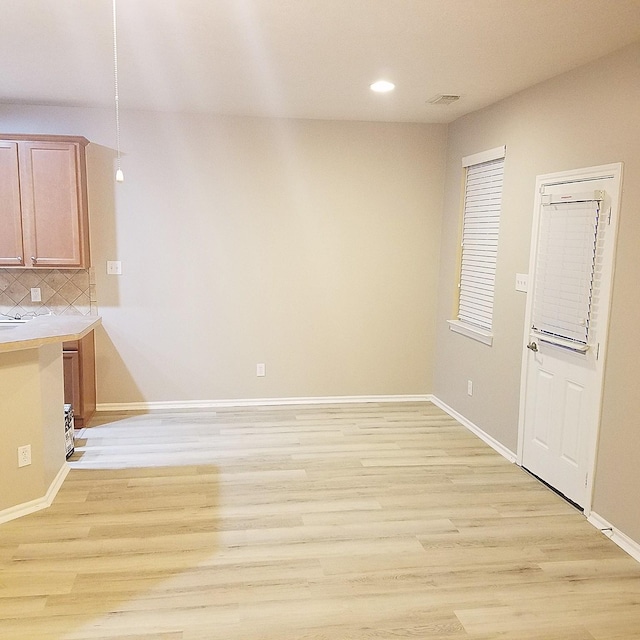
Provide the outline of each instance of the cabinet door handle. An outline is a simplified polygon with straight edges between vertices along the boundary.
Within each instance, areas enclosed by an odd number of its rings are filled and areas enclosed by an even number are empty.
[[[22,256],[17,256],[17,261],[21,263],[22,261]]]
[[[31,260],[34,264],[35,263],[37,262],[37,258],[33,256],[32,255]]]

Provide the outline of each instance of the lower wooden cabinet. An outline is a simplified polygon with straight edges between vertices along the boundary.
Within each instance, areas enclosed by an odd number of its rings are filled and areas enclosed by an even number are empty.
[[[93,330],[80,340],[63,343],[64,389],[64,402],[72,405],[73,409],[76,428],[86,426],[95,412],[96,404],[95,357],[95,346]]]

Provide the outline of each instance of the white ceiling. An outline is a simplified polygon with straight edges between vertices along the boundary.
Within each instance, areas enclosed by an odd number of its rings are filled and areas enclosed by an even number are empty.
[[[204,111],[232,114],[379,121],[447,122],[640,39],[640,0],[118,0],[118,35],[121,108]],[[113,106],[112,0],[0,0],[0,102],[93,106]],[[367,86],[379,77],[394,81],[398,87],[392,94],[374,95]],[[438,93],[461,94],[459,102],[449,106],[430,106],[425,102]]]

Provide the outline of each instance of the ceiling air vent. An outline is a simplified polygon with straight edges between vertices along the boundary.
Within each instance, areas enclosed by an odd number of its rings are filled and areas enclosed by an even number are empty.
[[[440,94],[435,96],[427,101],[429,104],[436,105],[448,105],[453,103],[460,99],[459,95],[444,94]]]

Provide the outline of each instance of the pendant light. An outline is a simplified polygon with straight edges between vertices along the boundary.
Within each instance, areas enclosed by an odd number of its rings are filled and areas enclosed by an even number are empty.
[[[120,139],[119,99],[118,80],[118,63],[117,40],[117,7],[116,9],[117,0],[113,0],[112,4],[113,8],[113,43],[114,65],[114,81],[115,103],[115,116],[116,138],[116,169],[115,178],[116,182],[124,182],[124,175],[121,166]]]

